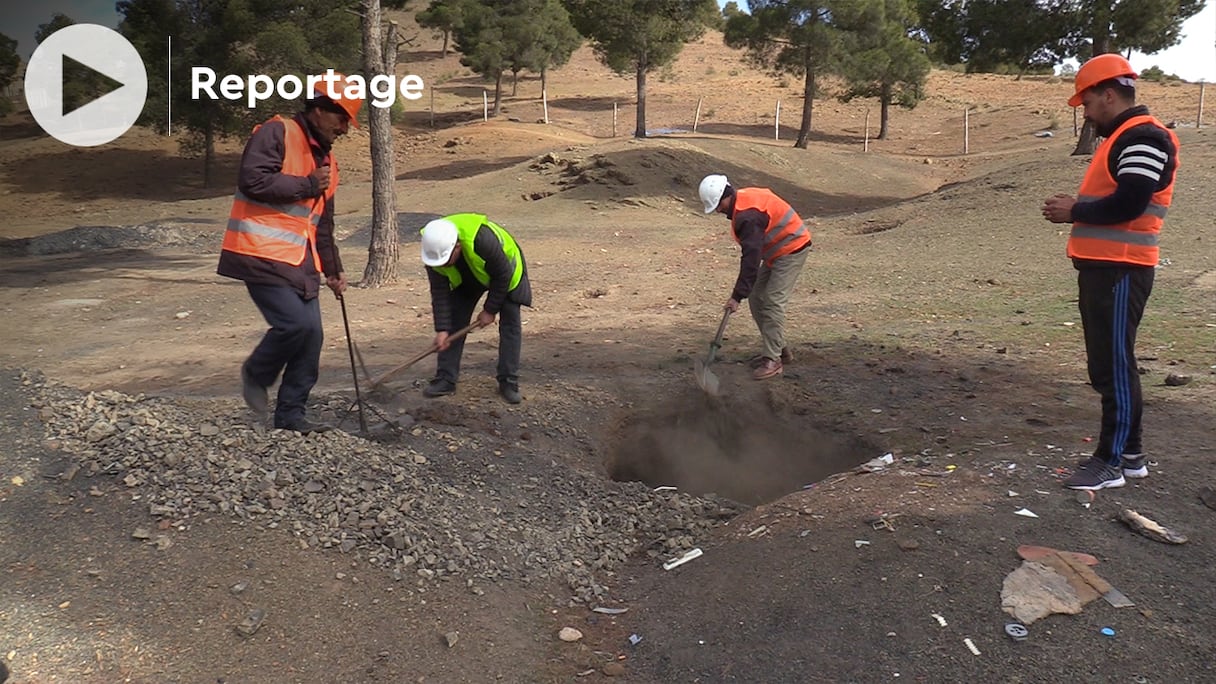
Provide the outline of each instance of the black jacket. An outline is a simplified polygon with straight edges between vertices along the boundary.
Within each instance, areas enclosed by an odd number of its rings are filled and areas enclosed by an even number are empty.
[[[322,194],[310,177],[282,174],[282,167],[285,151],[285,125],[278,122],[268,122],[260,127],[249,139],[243,152],[238,177],[238,189],[252,199],[272,203],[292,202]],[[320,276],[315,269],[310,249],[300,267],[284,263],[223,250],[216,270],[219,275],[238,279],[250,284],[290,286],[306,299],[316,298],[320,287]],[[334,237],[334,203],[332,198],[326,202],[317,230],[317,248],[325,274],[335,276],[344,271]],[[316,165],[321,166],[330,155],[330,147],[321,145],[302,113],[293,118],[306,130]]]
[[[499,240],[491,228],[483,224],[474,238],[474,252],[485,261],[485,268],[490,280],[488,289],[477,281],[463,257],[457,260],[455,266],[461,274],[461,285],[453,290],[447,277],[429,266],[427,270],[431,297],[435,332],[453,332],[457,329],[452,320],[451,297],[461,297],[475,301],[488,291],[483,308],[488,312],[498,315],[507,299],[522,306],[532,306],[532,293],[522,247],[517,246],[524,261],[523,274],[515,289],[508,290],[513,271]]]

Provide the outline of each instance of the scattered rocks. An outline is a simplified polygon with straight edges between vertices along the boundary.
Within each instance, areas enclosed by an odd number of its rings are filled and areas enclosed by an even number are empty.
[[[261,626],[266,616],[266,611],[260,608],[256,608],[249,613],[242,621],[235,626],[235,630],[243,636],[248,637],[253,635]]]
[[[623,676],[626,671],[624,665],[618,662],[609,662],[602,667],[601,671],[605,676],[614,677]]]
[[[575,642],[580,640],[583,638],[583,634],[580,630],[570,627],[562,627],[558,634],[558,638],[564,642]]]
[[[451,631],[444,634],[444,640],[448,648],[451,648],[455,646],[459,639],[459,631]]]
[[[1184,374],[1174,373],[1169,373],[1164,380],[1164,384],[1168,386],[1182,386],[1188,384],[1192,381],[1192,376]]]
[[[224,515],[246,524],[288,531],[302,548],[332,549],[384,568],[403,581],[432,582],[459,576],[474,583],[558,578],[568,583],[574,601],[597,605],[608,593],[599,580],[635,552],[658,549],[671,556],[694,547],[709,530],[739,512],[739,505],[721,499],[655,492],[641,483],[618,483],[567,467],[540,472],[534,458],[512,458],[511,449],[527,449],[509,435],[470,431],[461,420],[442,425],[420,422],[397,444],[371,442],[340,431],[305,436],[261,429],[210,405],[102,391],[84,394],[69,388],[46,386],[37,400],[47,437],[75,459],[75,477],[91,476],[89,495],[102,496],[120,482],[171,530],[195,517]],[[563,428],[559,416],[529,417],[520,441]],[[141,528],[131,536],[162,549],[172,544],[170,536]],[[349,406],[349,398],[330,399],[339,411]]]

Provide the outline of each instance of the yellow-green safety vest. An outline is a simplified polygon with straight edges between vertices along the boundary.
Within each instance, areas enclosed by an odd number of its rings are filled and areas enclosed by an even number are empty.
[[[488,219],[484,214],[463,213],[443,217],[456,226],[458,238],[462,251],[462,257],[477,281],[483,286],[489,288],[490,278],[485,268],[485,259],[476,253],[474,247],[475,238],[482,224],[488,226],[500,241],[512,270],[512,274],[507,291],[515,290],[522,278],[524,266],[517,244],[507,231]],[[436,271],[448,278],[452,290],[459,287],[463,281],[459,268],[453,266],[434,267]]]

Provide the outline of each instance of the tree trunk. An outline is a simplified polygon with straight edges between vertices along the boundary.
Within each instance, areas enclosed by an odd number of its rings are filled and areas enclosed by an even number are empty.
[[[368,106],[368,115],[372,169],[372,220],[367,262],[361,284],[365,287],[377,287],[396,281],[399,250],[395,203],[395,175],[390,107]],[[397,47],[396,23],[390,23],[386,38],[382,42],[380,0],[363,0],[363,41],[364,69],[370,79],[379,74],[392,74],[395,70]]]
[[[447,30],[443,30],[443,41],[441,51],[441,57],[446,57],[448,53],[450,36],[451,36],[451,31]]]
[[[1096,129],[1090,121],[1086,120],[1079,134],[1077,143],[1071,156],[1091,155],[1096,151],[1098,140]],[[1110,35],[1105,27],[1109,25],[1108,20],[1104,17],[1095,17],[1095,34],[1092,39],[1094,56],[1109,52]]]
[[[799,131],[794,147],[804,149],[808,147],[810,133],[812,124],[813,104],[816,82],[814,70],[808,67],[805,74],[804,83],[803,109]]]
[[[647,138],[646,127],[645,107],[646,105],[646,83],[647,77],[645,64],[639,61],[636,73],[636,88],[637,94],[636,123],[634,135],[635,138]]]
[[[512,97],[517,97],[518,70],[512,70]]]
[[[203,182],[204,187],[211,187],[213,176],[213,166],[215,155],[215,143],[214,126],[209,119],[204,127],[204,159]]]
[[[1098,142],[1098,138],[1095,126],[1090,121],[1086,120],[1083,125],[1079,133],[1077,144],[1071,156],[1091,155],[1095,152]]]
[[[492,115],[496,117],[500,115],[501,111],[502,90],[503,72],[500,70],[497,74],[495,88],[494,105]]]
[[[880,129],[876,139],[886,140],[888,135],[889,116],[891,99],[892,99],[891,88],[889,84],[884,83],[881,87],[880,100]]]
[[[542,66],[540,73],[541,79],[541,90],[542,94],[547,93],[547,66]]]

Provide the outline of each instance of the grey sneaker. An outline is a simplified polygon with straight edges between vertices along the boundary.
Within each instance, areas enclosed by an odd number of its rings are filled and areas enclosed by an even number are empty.
[[[1063,482],[1064,486],[1073,489],[1093,491],[1108,488],[1124,487],[1125,481],[1121,467],[1110,465],[1098,458],[1092,458],[1082,465],[1068,478]]]
[[[1144,454],[1124,454],[1122,457],[1122,473],[1125,478],[1140,479],[1148,477],[1149,473],[1147,466],[1147,460]]]

